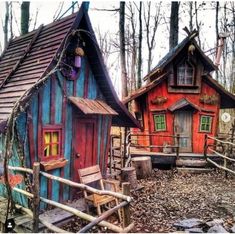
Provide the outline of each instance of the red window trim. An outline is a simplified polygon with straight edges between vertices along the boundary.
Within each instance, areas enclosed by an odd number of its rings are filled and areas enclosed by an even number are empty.
[[[57,124],[55,125],[46,125],[42,127],[42,145],[41,156],[40,154],[41,161],[46,161],[55,160],[61,158],[63,158],[62,151],[63,129],[63,125]],[[58,149],[58,155],[54,156],[49,156],[45,157],[44,154],[44,149],[46,145],[45,142],[44,136],[45,132],[54,132],[57,131],[59,132],[59,141],[55,143],[51,143],[48,145],[51,145],[58,144],[59,148]]]

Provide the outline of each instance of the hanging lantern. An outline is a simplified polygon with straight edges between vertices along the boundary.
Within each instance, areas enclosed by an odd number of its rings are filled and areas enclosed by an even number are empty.
[[[76,68],[80,68],[81,66],[81,57],[77,55],[75,55],[75,58],[74,65]]]

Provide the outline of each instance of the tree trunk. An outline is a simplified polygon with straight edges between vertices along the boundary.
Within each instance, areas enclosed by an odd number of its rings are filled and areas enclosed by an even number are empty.
[[[141,78],[142,62],[142,1],[140,1],[139,14],[139,39],[138,56],[138,60],[137,77],[137,88],[138,90],[141,86],[142,81],[141,83],[142,76]]]
[[[28,1],[23,1],[21,5],[21,35],[27,34],[29,29],[29,14],[30,2]]]
[[[121,169],[121,180],[122,184],[124,182],[129,182],[131,186],[132,190],[133,189],[137,187],[137,182],[136,171],[134,167],[125,167]]]
[[[179,6],[179,2],[171,2],[171,8],[170,25],[170,31],[169,46],[169,50],[170,50],[175,47],[178,43],[178,18]]]
[[[132,164],[134,167],[136,171],[136,173],[137,179],[141,179],[146,178],[150,176],[151,176],[152,170],[152,168],[151,157],[144,156],[142,157],[136,157],[132,158]]]
[[[189,31],[192,32],[193,30],[193,2],[191,1],[189,1]]]
[[[4,46],[5,48],[8,42],[8,32],[9,16],[9,2],[6,1],[5,4],[6,11],[5,16],[4,24],[3,28],[4,34]]]
[[[119,31],[120,47],[120,51],[121,69],[121,74],[122,92],[122,99],[126,97],[128,95],[127,82],[127,78],[126,63],[125,38],[125,2],[120,2],[119,20]]]
[[[215,21],[216,37],[216,56],[218,52],[218,47],[219,43],[218,45],[219,33],[219,24],[218,26],[219,22],[219,18],[218,20],[219,16],[219,3],[217,0],[216,5],[216,10],[215,14],[216,12]],[[219,79],[219,74],[217,70],[216,71],[216,77],[215,77],[218,82]]]

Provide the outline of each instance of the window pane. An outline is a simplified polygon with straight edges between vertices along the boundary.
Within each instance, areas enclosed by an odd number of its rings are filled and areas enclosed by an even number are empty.
[[[51,139],[51,135],[50,132],[46,132],[44,136],[44,140],[45,144],[46,144],[50,143]]]
[[[164,114],[159,114],[161,115],[155,115],[153,116],[155,128],[155,130],[164,130],[166,129],[165,116]]]
[[[47,145],[44,149],[44,157],[48,157],[50,154],[50,145]]]
[[[51,152],[52,156],[57,156],[59,152],[59,145],[57,144],[53,144],[52,147],[52,154]]]
[[[201,131],[210,132],[211,130],[211,125],[212,117],[210,116],[201,116],[200,123],[200,129]]]
[[[57,132],[53,132],[52,135],[52,143],[57,143],[59,140],[59,133]]]

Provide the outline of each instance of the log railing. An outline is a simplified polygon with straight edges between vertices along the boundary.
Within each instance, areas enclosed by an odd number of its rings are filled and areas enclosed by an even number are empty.
[[[235,174],[235,170],[229,169],[228,166],[228,161],[229,163],[233,163],[235,162],[235,158],[232,158],[233,154],[233,150],[235,147],[235,143],[233,143],[233,136],[231,139],[231,137],[224,140],[223,140],[220,138],[213,137],[208,135],[205,135],[204,146],[204,155],[205,159],[216,167],[225,171],[225,175],[227,178],[227,172],[229,172],[233,174]],[[208,151],[214,154],[218,157],[222,159],[223,163],[223,165],[221,165],[217,162],[213,161],[208,155]],[[216,145],[218,145],[218,142],[223,149],[223,152],[218,152],[215,148]]]
[[[156,148],[161,149],[166,148],[170,148],[175,150],[177,160],[179,158],[180,140],[182,138],[188,138],[187,136],[183,136],[179,134],[173,135],[164,135],[153,133],[149,134],[141,133],[132,134],[134,133],[129,133],[129,135],[127,135],[127,140],[126,138],[127,144],[127,154],[126,156],[128,164],[130,157],[130,149],[131,147],[138,148],[147,148],[151,149]],[[171,138],[174,143],[171,145],[165,145],[167,146],[161,145],[142,145],[138,144],[138,141],[143,140],[147,138],[154,137],[152,136],[166,138]]]
[[[130,183],[123,183],[122,186],[123,194],[111,191],[95,189],[95,188],[79,183],[74,182],[60,177],[49,174],[40,170],[40,163],[35,162],[32,169],[20,167],[7,166],[9,170],[10,170],[28,173],[33,175],[33,189],[32,193],[26,191],[22,189],[14,187],[13,190],[30,198],[33,202],[33,206],[32,210],[18,205],[17,206],[27,213],[31,217],[33,218],[33,232],[38,232],[39,226],[40,221],[45,227],[54,232],[61,233],[67,232],[46,221],[39,218],[39,205],[41,201],[45,203],[64,210],[73,214],[81,218],[90,222],[89,224],[81,229],[80,232],[85,232],[92,228],[93,226],[97,225],[105,227],[114,232],[129,232],[134,226],[134,224],[130,222],[129,208],[129,204],[132,200],[129,193],[124,191],[129,191]],[[107,211],[98,217],[94,217],[79,210],[71,207],[52,200],[46,198],[40,197],[40,176],[43,176],[51,180],[55,180],[61,183],[63,183],[69,186],[88,191],[95,194],[104,195],[109,195],[122,200],[118,205]],[[114,213],[117,209],[122,209],[123,213],[122,227],[116,225],[109,222],[105,221],[105,219]]]

